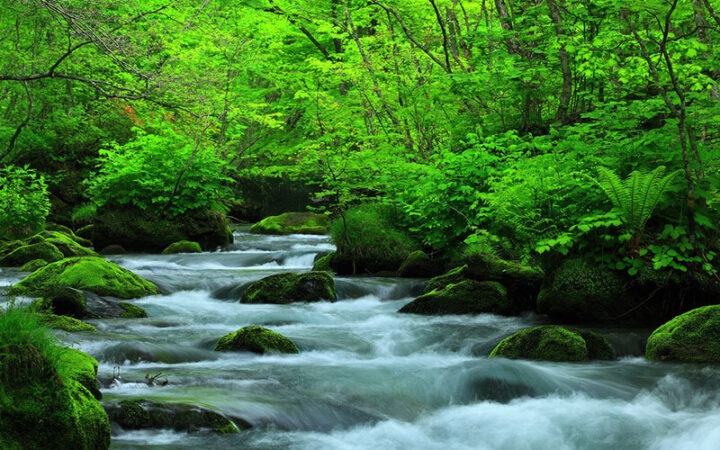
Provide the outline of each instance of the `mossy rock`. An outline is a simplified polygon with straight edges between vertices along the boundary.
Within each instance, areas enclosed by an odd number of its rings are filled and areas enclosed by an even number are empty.
[[[622,275],[612,270],[604,268],[581,259],[571,259],[562,263],[554,275],[552,282],[546,284],[538,295],[537,304],[538,311],[557,319],[581,321],[606,321],[614,319],[633,308],[636,303],[627,293],[625,287],[626,282]]]
[[[147,318],[148,316],[147,312],[142,308],[127,302],[120,302],[119,306],[125,311],[120,314],[119,318]]]
[[[594,359],[613,359],[614,351],[610,344],[605,338],[589,331],[570,329],[558,326],[539,326],[519,331],[500,342],[491,352],[490,357],[501,357],[511,359],[524,359],[562,362],[583,361]]]
[[[116,245],[112,244],[114,245],[109,245],[100,250],[99,254],[104,255],[123,255],[128,253],[126,249],[120,245]]]
[[[96,362],[91,357],[74,350],[58,348],[57,367],[31,345],[1,349],[0,372],[16,370],[4,363],[12,360],[2,360],[11,357],[15,368],[23,366],[25,373],[0,386],[0,442],[4,448],[45,448],[94,450],[109,448],[111,435],[108,417],[93,393],[88,387],[97,389],[95,378]],[[0,379],[8,380],[6,373],[0,373]]]
[[[289,273],[276,274],[251,283],[244,292],[241,299],[241,303],[257,303],[286,304],[294,302],[336,301],[337,297],[335,289],[335,282],[331,275],[325,272],[311,272],[303,274]]]
[[[50,224],[50,223],[45,226],[45,232],[58,232],[68,237],[82,246],[87,247],[92,246],[92,242],[89,239],[74,232],[69,228],[65,226],[58,224]]]
[[[271,330],[257,326],[249,326],[221,337],[218,341],[215,348],[216,351],[247,351],[260,354],[271,353],[279,353],[294,354],[299,353],[298,349],[294,343],[289,339]]]
[[[327,216],[310,212],[290,212],[275,216],[270,216],[265,218],[251,227],[248,232],[255,234],[278,235],[302,234],[317,235],[321,235],[328,234],[329,230],[330,221]]]
[[[424,289],[426,293],[430,292],[437,289],[441,289],[451,284],[456,284],[467,279],[468,271],[467,272],[468,266],[464,264],[463,266],[457,267],[444,274],[434,277],[427,282]]]
[[[497,281],[507,288],[509,297],[524,309],[534,310],[536,305],[536,299],[544,278],[544,272],[538,268],[525,265],[517,262],[504,260],[492,254],[482,251],[465,251],[459,262],[454,262],[454,266],[467,265],[467,276],[478,281]]]
[[[436,275],[441,272],[440,266],[421,250],[417,250],[409,254],[398,270],[398,276],[408,278],[428,278]]]
[[[39,235],[48,242],[56,246],[62,253],[66,257],[97,256],[97,253],[76,241],[77,237],[68,235],[57,231],[45,231]]]
[[[43,297],[33,301],[32,305],[35,310],[42,313],[55,314],[61,316],[69,316],[75,318],[83,318],[88,316],[87,311],[87,301],[86,294],[81,290],[70,287],[57,287],[45,291]]]
[[[198,432],[208,430],[221,434],[236,433],[241,429],[251,428],[250,424],[246,421],[236,418],[232,420],[222,414],[200,406],[179,403],[161,402],[150,400],[124,400],[116,404],[107,405],[107,410],[112,422],[117,424],[124,429],[132,430],[143,429],[172,429],[176,431],[191,432]]]
[[[33,272],[49,264],[47,260],[41,259],[35,259],[21,266],[18,272]]]
[[[676,361],[706,363],[720,363],[720,305],[711,305],[692,310],[676,317],[655,330],[648,339],[646,349],[646,356],[648,360],[663,361]]]
[[[226,219],[223,214],[206,210],[192,210],[171,219],[157,216],[153,211],[143,211],[128,207],[115,207],[107,206],[98,210],[95,220],[95,225],[92,231],[92,240],[96,247],[101,249],[111,245],[119,245],[129,251],[150,252],[158,253],[173,243],[185,240],[198,242],[204,250],[213,250],[220,246],[232,243],[232,235],[228,233]]]
[[[325,255],[321,255],[315,259],[313,266],[313,271],[319,271],[332,272],[333,270],[331,266],[331,261],[336,252],[331,252]]]
[[[76,230],[75,235],[84,239],[86,240],[84,241],[90,242],[90,240],[94,226],[93,224],[88,224]]]
[[[189,253],[201,253],[202,249],[199,243],[191,241],[183,240],[174,243],[165,248],[161,253],[166,255],[170,254]]]
[[[64,225],[50,222],[46,222],[45,227],[44,227],[46,231],[55,231],[63,233],[69,235],[73,235],[74,233],[70,228]]]
[[[25,245],[16,248],[10,252],[0,260],[0,266],[21,266],[31,261],[38,259],[42,259],[49,262],[55,262],[63,259],[64,255],[53,243],[47,242],[42,242],[33,244]]]
[[[517,307],[508,299],[506,289],[497,282],[480,282],[472,280],[465,280],[455,284],[451,284],[443,288],[424,294],[401,308],[398,312],[427,315],[476,314],[491,313],[489,314],[512,315],[517,313]]]
[[[65,259],[48,265],[31,274],[12,287],[9,291],[9,295],[35,296],[42,296],[58,288],[69,287],[93,292],[99,295],[110,296],[126,299],[130,299],[157,294],[158,290],[156,286],[128,270],[107,261],[99,257],[78,257]]]
[[[70,332],[83,332],[96,331],[96,327],[92,325],[69,316],[50,314],[41,314],[41,322],[49,328]]]

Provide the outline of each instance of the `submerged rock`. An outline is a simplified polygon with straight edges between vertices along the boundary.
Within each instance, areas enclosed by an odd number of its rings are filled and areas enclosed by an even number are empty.
[[[434,276],[441,272],[441,270],[438,264],[430,259],[431,258],[420,249],[409,254],[398,270],[398,276],[408,278],[426,278]]]
[[[279,235],[301,234],[320,235],[328,234],[329,230],[330,221],[327,216],[310,212],[290,212],[275,216],[267,217],[250,228],[248,232],[256,234]]]
[[[593,359],[614,359],[614,350],[607,339],[590,331],[570,329],[558,326],[539,326],[522,330],[501,341],[492,351],[489,357],[501,357],[511,359],[522,359],[552,361],[560,362],[567,361],[584,361]]]
[[[289,273],[275,274],[252,283],[244,290],[241,303],[260,303],[283,304],[298,302],[334,301],[337,299],[334,279],[327,272],[311,272],[303,274]]]
[[[257,326],[249,326],[221,337],[218,341],[215,348],[216,351],[247,351],[260,354],[271,353],[283,353],[292,354],[299,353],[298,349],[294,343],[289,339],[269,329]]]
[[[648,339],[646,349],[646,356],[648,360],[665,361],[677,361],[711,363],[720,362],[720,305],[712,305],[695,309],[676,317],[655,330]]]
[[[10,295],[41,296],[49,294],[62,287],[70,287],[92,292],[99,295],[130,299],[157,294],[158,290],[154,284],[147,281],[130,271],[98,257],[79,257],[66,259],[48,265],[31,274],[12,287],[9,292]]]
[[[511,315],[517,313],[517,309],[513,302],[509,300],[505,288],[497,282],[480,282],[472,280],[465,280],[458,283],[448,285],[441,289],[434,290],[419,297],[401,308],[398,312],[428,315],[463,314],[477,314],[488,313],[506,315]]]
[[[127,254],[127,251],[122,246],[113,244],[114,245],[109,245],[100,250],[99,254],[104,255],[122,255]]]
[[[127,302],[121,302],[116,299],[101,297],[91,292],[82,291],[74,288],[66,287],[52,290],[43,297],[33,302],[33,306],[39,311],[64,316],[68,316],[80,319],[93,318],[147,318],[147,312],[142,308]]]
[[[201,253],[202,249],[199,243],[191,241],[183,240],[174,243],[165,248],[161,253],[164,254],[193,253]]]
[[[222,414],[200,406],[179,403],[161,402],[150,400],[124,400],[116,404],[108,405],[106,409],[112,422],[125,429],[172,429],[176,431],[194,432],[209,430],[219,433],[236,433],[241,429],[252,428],[249,423],[241,419],[236,418],[231,420]]]

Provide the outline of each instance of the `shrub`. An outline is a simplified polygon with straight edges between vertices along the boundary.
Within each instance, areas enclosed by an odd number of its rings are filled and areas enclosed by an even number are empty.
[[[131,206],[144,211],[154,211],[158,213],[166,209],[170,215],[177,216],[194,209],[225,211],[226,206],[219,200],[230,197],[231,192],[227,185],[232,180],[224,175],[224,163],[212,150],[201,146],[195,151],[195,144],[171,129],[163,129],[152,135],[136,128],[136,138],[123,145],[114,144],[109,148],[100,151],[99,170],[88,183],[88,195],[97,206]],[[175,186],[181,173],[183,174],[174,195]]]
[[[0,169],[0,238],[14,239],[31,235],[43,229],[50,207],[46,183],[43,177],[27,167],[8,166]]]

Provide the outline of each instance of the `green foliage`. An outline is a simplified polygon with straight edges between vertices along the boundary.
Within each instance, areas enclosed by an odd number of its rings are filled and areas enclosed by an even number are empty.
[[[19,238],[33,234],[43,229],[50,207],[46,183],[42,175],[38,175],[36,171],[25,167],[9,166],[0,169],[0,238]]]
[[[224,211],[226,207],[222,200],[231,198],[231,192],[227,184],[233,181],[224,175],[224,162],[209,148],[197,148],[169,126],[163,126],[156,135],[136,128],[136,139],[122,145],[116,144],[100,152],[98,172],[92,177],[88,185],[88,194],[97,206],[130,206],[159,215],[166,210],[170,215],[175,216],[191,210],[202,209]],[[174,185],[182,174],[177,191],[173,197]]]
[[[621,211],[620,218],[630,234],[632,245],[638,245],[646,224],[674,178],[678,175],[680,171],[675,171],[665,176],[665,166],[660,166],[650,172],[634,171],[624,180],[608,168],[598,167],[598,177],[595,181],[611,200],[614,206]]]

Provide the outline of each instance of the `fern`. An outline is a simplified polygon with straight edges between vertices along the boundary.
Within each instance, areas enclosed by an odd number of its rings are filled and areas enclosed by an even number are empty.
[[[660,166],[650,172],[634,171],[624,180],[611,170],[604,167],[598,167],[598,179],[594,180],[610,199],[614,206],[621,211],[621,219],[628,231],[632,236],[631,242],[636,246],[642,236],[647,221],[651,216],[673,179],[678,175],[679,171],[675,171],[665,175],[666,167]]]

